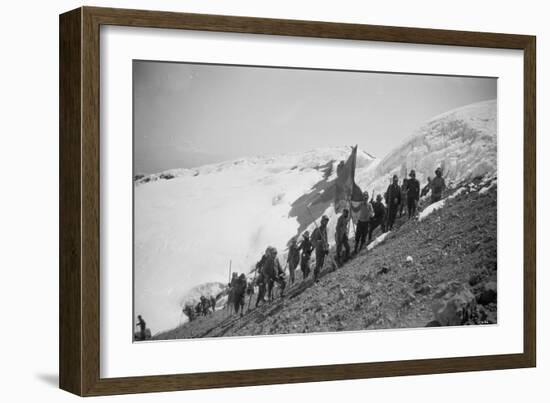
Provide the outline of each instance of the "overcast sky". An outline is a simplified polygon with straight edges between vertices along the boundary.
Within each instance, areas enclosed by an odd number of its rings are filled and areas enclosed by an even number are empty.
[[[134,61],[134,151],[135,173],[153,173],[172,168],[191,167],[246,156],[304,151],[316,148],[359,144],[360,148],[379,158],[383,157],[431,117],[460,106],[497,97],[497,79],[477,78],[290,69]]]

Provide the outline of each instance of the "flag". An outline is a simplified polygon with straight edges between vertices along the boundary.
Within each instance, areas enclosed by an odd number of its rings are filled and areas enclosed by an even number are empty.
[[[289,217],[295,217],[299,224],[297,235],[302,232],[313,222],[323,215],[334,202],[334,209],[338,214],[345,208],[349,208],[352,219],[357,216],[359,204],[363,201],[361,189],[354,182],[357,148],[357,146],[351,148],[351,153],[347,160],[339,162],[336,169],[336,178],[332,179],[333,166],[334,162],[332,161],[321,167],[325,176],[318,182],[306,193],[293,202],[289,213]]]
[[[337,168],[337,177],[335,181],[334,206],[336,212],[339,213],[346,207],[350,211],[351,217],[355,222],[360,209],[360,205],[363,200],[362,192],[360,188],[355,182],[355,171],[356,165],[357,145],[352,150],[351,154],[347,161],[341,161]]]
[[[356,223],[358,218],[361,207],[361,204],[364,202],[363,193],[359,186],[354,183],[354,185],[351,196],[350,200],[350,204],[351,210],[350,212],[352,221]]]

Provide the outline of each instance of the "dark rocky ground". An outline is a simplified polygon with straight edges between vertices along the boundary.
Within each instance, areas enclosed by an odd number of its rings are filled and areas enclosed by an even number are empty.
[[[201,337],[234,336],[398,328],[409,328],[431,326],[486,324],[497,323],[496,291],[497,269],[497,180],[490,188],[490,182],[468,184],[464,193],[447,201],[444,207],[435,211],[422,221],[399,219],[397,226],[384,241],[370,251],[364,250],[336,271],[330,271],[326,262],[322,279],[316,285],[310,280],[302,283],[300,270],[297,284],[287,289],[284,296],[253,310],[255,298],[251,301],[250,308],[241,319],[222,310],[158,335],[153,339],[171,339]],[[407,262],[407,256],[412,257],[412,262]]]

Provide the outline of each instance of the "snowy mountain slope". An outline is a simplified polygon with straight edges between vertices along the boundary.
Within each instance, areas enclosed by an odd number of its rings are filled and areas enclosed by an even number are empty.
[[[201,296],[210,297],[217,297],[221,292],[225,290],[227,284],[219,282],[207,282],[194,287],[190,290],[181,298],[180,305],[183,306],[186,304],[190,304],[194,305],[199,302]]]
[[[332,185],[336,176],[336,165],[350,156],[350,146],[285,155],[246,158],[189,169],[172,170],[138,178],[135,183],[135,310],[147,320],[153,332],[173,328],[181,316],[182,297],[197,285],[208,282],[227,283],[229,262],[231,258],[233,271],[248,273],[268,244],[279,249],[281,264],[285,261],[284,251],[289,238],[306,229],[313,230],[316,225],[311,222],[326,213],[329,217],[328,232],[329,242],[333,245],[336,216],[333,205]],[[380,161],[360,149],[357,156],[356,182],[364,190],[383,194],[392,175],[397,174],[401,179],[414,167],[423,186],[437,166],[442,166],[448,183],[456,183],[471,177],[486,175],[495,176],[497,164],[496,145],[496,101],[487,101],[459,108],[433,118],[401,145]]]
[[[443,168],[445,178],[448,186],[478,176],[496,177],[497,163],[497,144],[496,140],[497,128],[496,100],[476,103],[458,108],[432,118],[406,141],[381,160],[376,159],[369,164],[356,164],[355,181],[363,191],[368,191],[369,195],[384,194],[393,175],[398,174],[400,185],[403,178],[408,176],[411,169],[415,169],[417,178],[424,187],[429,176],[433,177],[435,169],[439,166]],[[328,240],[331,245],[335,243],[334,237],[337,214],[331,201],[332,195],[321,200],[314,197],[312,192],[295,201],[291,214],[297,209],[297,205],[305,209],[302,199],[314,204],[310,208],[316,218],[324,214],[329,217],[328,230]],[[309,220],[300,228],[312,232],[316,225]],[[313,189],[321,189],[328,186],[328,180],[323,180],[315,185]]]
[[[232,259],[232,271],[248,272],[261,256],[267,245],[273,245],[282,253],[289,238],[297,233],[299,226],[298,217],[288,215],[293,203],[322,180],[331,180],[337,163],[349,157],[349,146],[280,156],[247,158],[190,169],[173,170],[140,178],[135,183],[135,245],[135,310],[145,318],[153,333],[172,327],[177,324],[181,315],[182,298],[191,288],[206,282],[227,283],[229,263]],[[367,154],[361,153],[362,164],[367,165],[374,159]]]
[[[448,196],[444,208],[438,209],[419,222],[398,218],[398,229],[381,235],[377,247],[364,250],[338,270],[332,272],[326,265],[318,284],[310,280],[303,281],[299,272],[297,284],[286,289],[286,298],[279,298],[255,308],[255,296],[251,300],[251,309],[246,308],[244,317],[228,316],[226,312],[217,312],[158,335],[153,339],[162,340],[202,337],[220,337],[370,330],[381,329],[414,328],[446,324],[433,322],[441,318],[439,307],[448,300],[448,291],[457,284],[471,295],[468,315],[456,309],[456,299],[447,311],[452,317],[454,312],[464,325],[497,324],[497,295],[496,291],[497,271],[497,185],[495,179],[475,182]],[[495,289],[493,293],[485,294],[487,289]]]
[[[391,152],[376,165],[356,172],[356,182],[363,188],[367,188],[370,193],[373,188],[376,193],[383,193],[387,187],[392,176],[397,174],[401,183],[404,176],[408,174],[411,169],[415,169],[417,178],[423,186],[426,182],[428,176],[433,177],[435,169],[439,166],[443,168],[445,179],[449,182],[456,183],[471,177],[496,174],[497,166],[497,100],[490,100],[461,107],[432,118],[406,141]]]

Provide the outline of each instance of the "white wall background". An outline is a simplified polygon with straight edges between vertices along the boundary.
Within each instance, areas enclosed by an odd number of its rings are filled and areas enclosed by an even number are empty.
[[[81,5],[79,1],[42,2],[21,0],[2,3],[0,82],[1,116],[0,120],[2,191],[0,199],[0,241],[2,280],[0,284],[0,378],[2,382],[0,393],[3,401],[30,401],[55,402],[76,401],[76,397],[57,389],[58,341],[58,14]],[[538,368],[532,369],[287,385],[126,396],[102,398],[101,401],[134,402],[170,401],[233,402],[276,402],[305,399],[327,402],[345,398],[356,400],[387,401],[457,402],[476,401],[515,402],[519,401],[546,402],[550,395],[547,384],[550,366],[550,318],[545,309],[550,303],[550,277],[544,269],[550,266],[550,254],[542,249],[550,238],[548,210],[542,210],[542,202],[549,197],[548,176],[550,161],[544,158],[550,151],[550,139],[542,134],[550,131],[550,117],[544,112],[550,109],[550,87],[545,72],[550,71],[550,28],[544,1],[525,0],[520,2],[461,0],[456,2],[395,0],[390,2],[376,1],[234,0],[221,2],[213,0],[125,0],[121,1],[90,1],[91,5],[314,20],[533,34],[537,35],[538,44],[538,149]]]

